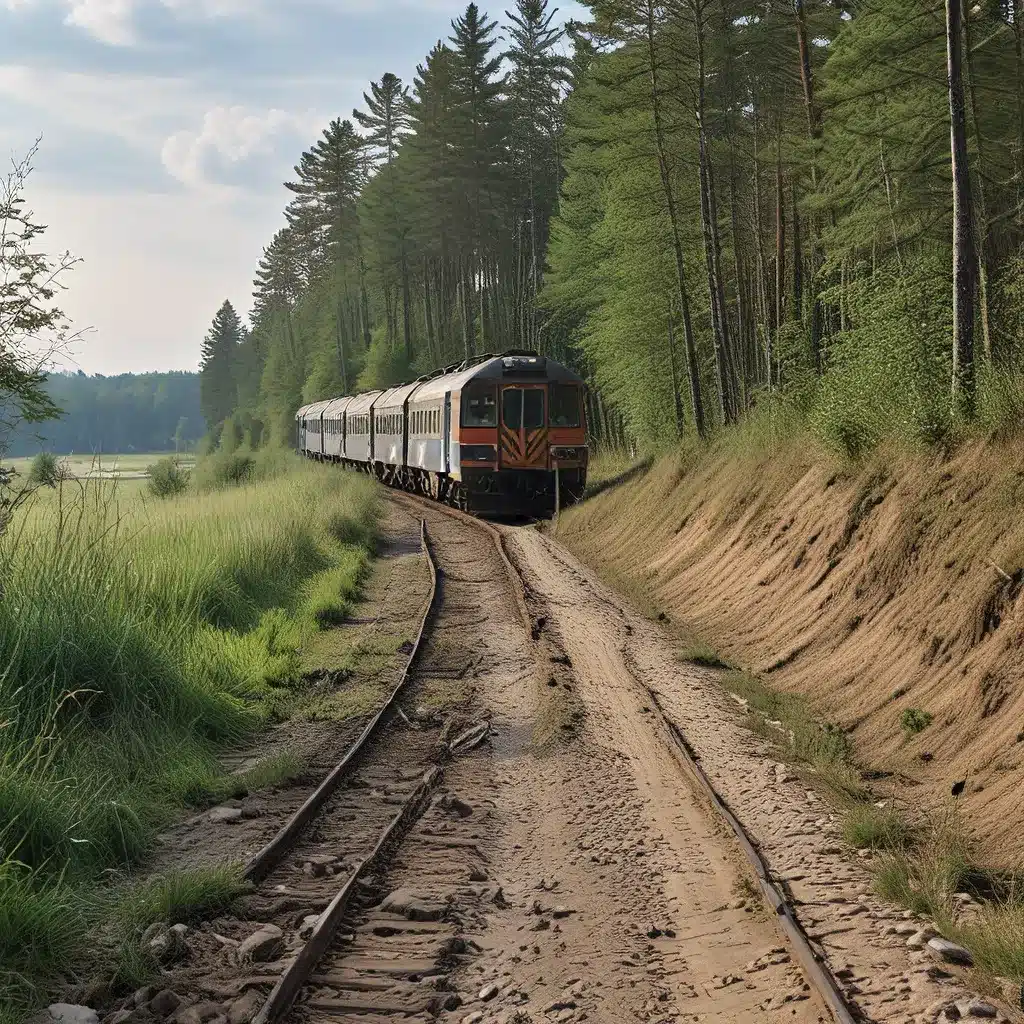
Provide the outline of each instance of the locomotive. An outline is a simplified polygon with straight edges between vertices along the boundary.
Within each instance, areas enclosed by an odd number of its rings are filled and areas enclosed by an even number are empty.
[[[515,351],[479,357],[395,387],[316,403],[300,408],[295,417],[298,452],[308,458],[338,464],[370,473],[385,484],[445,502],[469,512],[547,516],[580,500],[585,489],[588,459],[583,379],[571,370],[534,352]]]

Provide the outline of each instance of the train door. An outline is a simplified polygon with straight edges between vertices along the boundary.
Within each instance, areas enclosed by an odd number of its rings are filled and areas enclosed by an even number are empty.
[[[451,415],[452,409],[451,392],[445,392],[443,419],[442,442],[442,471],[448,473],[451,469]]]
[[[546,408],[546,390],[543,384],[516,384],[503,387],[501,392],[500,465],[506,468],[547,468],[548,456],[548,438]]]

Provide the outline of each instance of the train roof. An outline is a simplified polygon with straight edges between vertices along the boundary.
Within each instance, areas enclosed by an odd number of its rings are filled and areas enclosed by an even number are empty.
[[[510,353],[484,359],[469,367],[458,367],[449,372],[431,378],[424,382],[421,390],[416,392],[416,400],[443,397],[446,392],[456,392],[462,390],[470,381],[510,379],[522,380],[534,378],[545,381],[560,380],[582,383],[582,378],[570,369],[554,361],[532,353]]]
[[[376,401],[384,392],[378,390],[376,391],[366,392],[352,397],[351,401],[347,409],[347,414],[353,414],[368,413],[374,405]]]
[[[325,400],[304,406],[297,411],[296,415],[296,419],[306,418],[318,416],[330,405],[333,400]]]
[[[400,408],[414,395],[417,401],[442,400],[447,392],[458,392],[471,381],[509,379],[522,381],[531,379],[583,383],[582,377],[563,365],[538,354],[529,352],[510,352],[499,355],[481,357],[471,365],[459,364],[437,374],[393,387],[384,391],[378,390],[312,404],[299,409],[296,415],[296,419],[320,414],[330,405],[332,415],[346,410],[349,414],[368,413],[371,409]]]
[[[420,380],[409,384],[401,384],[384,392],[377,404],[377,409],[400,409],[415,393],[419,398],[419,390],[423,385],[424,381]]]
[[[329,401],[323,413],[325,418],[332,418],[341,415],[346,409],[346,407],[354,400],[351,396],[347,396]]]

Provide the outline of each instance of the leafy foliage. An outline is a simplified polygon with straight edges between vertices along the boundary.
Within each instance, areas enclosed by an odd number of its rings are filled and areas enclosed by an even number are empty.
[[[175,458],[169,457],[160,460],[148,468],[149,477],[148,486],[150,493],[159,498],[170,498],[182,494],[188,487],[190,472],[182,466],[181,461]]]
[[[257,270],[253,329],[238,347],[235,376],[238,398],[225,447],[288,441],[297,405],[349,391],[382,387],[480,352],[534,347],[579,369],[591,384],[588,411],[594,441],[631,439],[651,448],[708,433],[769,408],[795,411],[833,450],[855,459],[892,435],[917,444],[947,443],[972,427],[973,403],[954,402],[950,134],[944,9],[939,0],[806,0],[768,5],[756,0],[592,0],[589,19],[562,27],[547,0],[518,0],[501,25],[471,2],[406,83],[389,73],[370,83],[353,121],[334,119],[296,164],[285,228],[272,239]],[[969,161],[978,252],[977,418],[986,430],[1008,430],[1021,408],[1024,351],[1023,228],[1017,193],[1024,165],[1024,66],[1017,60],[1020,30],[1005,3],[973,5],[963,27]]]

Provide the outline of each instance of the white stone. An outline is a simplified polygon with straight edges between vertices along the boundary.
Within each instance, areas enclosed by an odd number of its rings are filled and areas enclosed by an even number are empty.
[[[53,1021],[59,1024],[99,1024],[99,1017],[96,1011],[85,1006],[62,1003],[57,1003],[48,1006],[48,1012]]]

